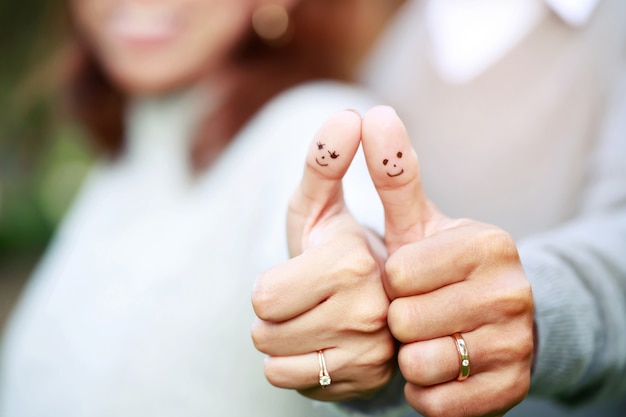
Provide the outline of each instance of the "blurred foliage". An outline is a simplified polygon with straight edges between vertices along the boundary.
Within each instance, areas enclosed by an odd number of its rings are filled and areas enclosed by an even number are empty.
[[[53,9],[60,4],[57,0],[31,0],[27,2],[0,1],[0,262],[20,257],[25,254],[37,254],[44,248],[73,197],[90,165],[92,158],[90,150],[77,127],[72,125],[59,109],[59,98],[55,91],[55,72],[46,66],[53,61],[54,51],[60,47],[60,33],[51,33]]]

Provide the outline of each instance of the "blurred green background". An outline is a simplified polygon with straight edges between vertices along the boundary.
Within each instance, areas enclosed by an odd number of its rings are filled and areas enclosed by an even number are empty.
[[[78,128],[64,116],[56,88],[59,84],[53,62],[61,43],[61,30],[55,30],[52,22],[52,7],[58,0],[31,0],[27,2],[0,1],[0,300],[0,330],[26,279],[32,271],[79,187],[93,159],[89,146]]]

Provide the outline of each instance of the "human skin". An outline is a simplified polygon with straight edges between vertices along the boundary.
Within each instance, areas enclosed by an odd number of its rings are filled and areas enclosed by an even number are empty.
[[[390,0],[383,2],[342,2],[287,0],[162,0],[70,0],[70,9],[75,25],[89,50],[93,51],[108,75],[123,91],[133,94],[159,94],[178,89],[200,81],[213,81],[214,87],[232,82],[234,72],[243,70],[232,62],[231,54],[251,32],[254,12],[269,4],[276,9],[284,8],[289,15],[299,5],[300,11],[290,18],[298,29],[293,50],[307,57],[307,65],[325,68],[323,76],[351,80],[361,60],[404,0]],[[277,77],[283,77],[298,69],[295,62],[278,62],[278,68],[271,68]]]
[[[258,318],[253,325],[252,338],[257,349],[266,354],[265,371],[268,380],[277,387],[297,389],[301,394],[314,399],[336,401],[370,394],[390,380],[395,366],[395,343],[387,327],[386,319],[389,303],[380,278],[385,255],[381,240],[357,223],[344,204],[341,181],[359,145],[361,130],[361,117],[350,110],[332,116],[311,142],[301,184],[290,201],[288,221],[290,260],[271,269],[258,277],[252,296],[252,303]],[[317,351],[323,350],[333,383],[323,390],[318,379],[319,370]]]
[[[253,11],[262,4],[260,0],[71,0],[71,11],[77,28],[113,80],[126,91],[136,94],[150,94],[167,92],[196,82],[221,70],[231,49],[250,28]],[[292,0],[274,0],[273,4],[286,7],[291,6]]]
[[[533,299],[530,285],[522,267],[513,238],[500,228],[468,219],[451,219],[440,212],[422,190],[417,156],[411,147],[408,135],[399,118],[390,107],[381,106],[372,109],[363,118],[363,147],[369,171],[385,208],[385,241],[389,254],[383,277],[385,289],[391,300],[387,321],[394,337],[402,343],[398,356],[399,368],[406,380],[405,395],[408,402],[419,412],[427,416],[480,416],[501,415],[522,400],[528,392],[533,352]],[[459,360],[455,344],[450,336],[459,331],[467,343],[471,366],[470,378],[458,382]],[[402,163],[405,171],[401,176],[389,177],[389,166],[383,165],[381,155],[403,151]]]
[[[404,393],[409,404],[424,416],[501,416],[525,397],[529,389],[533,347],[533,301],[531,289],[520,262],[514,242],[506,232],[496,227],[467,219],[450,219],[440,212],[422,191],[418,160],[402,122],[391,108],[379,105],[364,115],[362,123],[362,143],[370,174],[385,208],[385,229],[384,244],[388,255],[378,277],[369,277],[373,281],[380,280],[390,300],[387,321],[391,333],[401,344],[398,354],[398,366],[407,382]],[[322,297],[310,299],[310,293],[332,269],[325,260],[328,252],[321,256],[302,242],[335,242],[334,249],[342,248],[342,257],[356,263],[351,267],[356,270],[361,259],[345,255],[354,250],[341,240],[343,232],[333,220],[336,210],[324,212],[324,227],[316,228],[319,210],[290,211],[288,222],[299,224],[297,231],[313,224],[311,236],[298,234],[290,229],[289,241],[292,248],[304,247],[307,263],[291,260],[264,275],[257,286],[257,312],[262,320],[255,325],[257,346],[270,355],[266,365],[266,374],[270,381],[279,381],[278,386],[298,389],[315,384],[316,366],[315,350],[324,347],[328,334],[339,336],[331,340],[333,346],[351,346],[355,334],[339,331],[349,327],[352,316],[339,315],[321,302]],[[334,400],[344,397],[369,395],[383,381],[359,371],[365,365],[356,357],[352,357],[353,364],[326,359],[331,376],[351,375],[356,383],[371,382],[369,391],[347,390],[334,382],[327,390],[316,389],[311,397],[323,400]],[[342,297],[341,291],[349,292],[352,288],[348,275],[335,275],[332,285],[338,290],[331,295],[344,300],[343,311],[362,311],[364,296]],[[472,372],[467,380],[458,381],[459,359],[455,343],[450,335],[460,331],[468,346]],[[312,196],[306,189],[317,190],[316,178],[306,180],[306,173],[299,193]],[[374,352],[381,346],[368,343],[368,349]],[[258,308],[258,299],[271,313]],[[277,302],[281,295],[289,304]],[[289,348],[281,349],[287,339]]]

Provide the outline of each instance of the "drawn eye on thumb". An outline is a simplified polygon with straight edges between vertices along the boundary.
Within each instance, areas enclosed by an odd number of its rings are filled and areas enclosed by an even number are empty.
[[[323,152],[326,146],[326,144],[319,141],[316,143],[317,151],[321,151],[318,156],[315,157],[315,162],[320,166],[324,167],[328,166],[330,161],[327,157],[325,153]],[[340,156],[336,150],[330,151],[331,150],[326,150],[330,159],[336,159]]]

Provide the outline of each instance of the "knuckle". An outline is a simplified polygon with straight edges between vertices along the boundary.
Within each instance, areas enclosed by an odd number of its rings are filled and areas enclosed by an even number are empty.
[[[410,279],[408,271],[407,258],[406,256],[401,256],[401,248],[390,257],[385,265],[385,275],[386,288],[393,294],[391,295],[400,293],[400,290],[407,287]]]
[[[378,264],[372,255],[363,244],[360,242],[349,246],[347,251],[341,254],[342,264],[343,273],[358,279],[368,278],[374,276],[378,277],[380,274]]]
[[[388,301],[377,295],[378,300],[373,300],[366,304],[358,304],[362,307],[352,310],[356,317],[352,322],[356,323],[353,330],[367,334],[375,333],[387,327]]]
[[[435,395],[426,395],[423,399],[419,405],[420,412],[426,417],[450,417],[450,411],[449,406],[447,401],[439,396]]]
[[[369,252],[359,245],[356,250],[349,250],[346,255],[341,257],[341,265],[332,275],[340,287],[336,291],[358,295],[352,302],[354,307],[349,310],[351,330],[363,333],[374,333],[387,326],[387,317],[389,302],[381,282],[379,265]],[[358,300],[367,299],[366,303]],[[342,277],[338,281],[336,277]]]
[[[495,309],[501,313],[500,317],[507,320],[511,317],[524,316],[531,316],[534,309],[534,304],[531,286],[529,282],[525,279],[506,280],[503,285],[499,286],[495,299],[496,307]]]
[[[264,373],[266,378],[269,383],[275,387],[280,388],[289,388],[286,382],[284,377],[277,371],[273,365],[273,360],[269,356],[264,363]]]
[[[394,374],[394,368],[392,364],[391,365],[387,360],[388,366],[382,366],[378,368],[377,380],[380,382],[376,384],[371,388],[378,388],[388,384],[391,380]]]
[[[526,397],[528,393],[530,388],[531,378],[531,372],[529,368],[530,367],[520,366],[518,371],[515,376],[512,380],[511,388],[510,388],[514,396],[513,399],[516,404],[522,401]]]
[[[392,338],[386,337],[385,341],[377,344],[372,348],[359,355],[359,358],[353,363],[358,363],[358,366],[363,369],[368,376],[367,378],[359,378],[359,384],[362,390],[376,389],[388,383],[392,377],[395,369],[395,361],[393,361],[395,354],[395,346]]]
[[[384,366],[379,366],[375,367],[372,373],[370,378],[366,378],[364,382],[367,385],[364,385],[362,390],[373,390],[378,389],[383,386],[389,383],[392,378],[394,374],[394,367],[387,362]]]
[[[417,342],[405,345],[400,348],[398,355],[398,365],[403,375],[407,381],[419,386],[425,386],[432,385],[434,380],[439,380],[444,372],[449,367],[444,357],[440,356],[438,348],[434,349],[432,345],[429,348],[427,344]]]
[[[383,369],[390,366],[390,364],[396,353],[395,348],[395,343],[393,339],[388,332],[384,332],[384,340],[380,343],[377,344],[375,349],[370,350],[371,353],[369,359],[368,357],[368,362],[376,368]]]
[[[276,292],[271,290],[265,283],[266,282],[265,275],[260,275],[256,281],[252,292],[251,299],[252,306],[256,316],[263,320],[272,321],[273,315],[273,307],[277,305],[277,302],[280,298]]]
[[[263,321],[259,320],[255,320],[252,327],[251,332],[251,337],[254,345],[257,350],[264,353],[268,353],[269,338],[266,325]]]
[[[367,245],[360,239],[351,238],[334,241],[331,246],[326,248],[325,252],[330,254],[330,259],[327,259],[327,263],[332,266],[327,269],[324,274],[325,278],[336,291],[349,290],[353,290],[361,287],[372,279],[380,280],[381,272],[378,263],[368,249]]]
[[[531,364],[534,344],[532,330],[526,330],[520,326],[516,326],[505,332],[506,337],[496,344],[493,345],[492,362],[495,363],[506,364],[511,369],[519,364],[523,364],[529,368]]]
[[[414,323],[423,323],[422,316],[423,316],[420,311],[419,303],[412,302],[412,300],[408,298],[400,298],[393,301],[389,306],[387,323],[390,330],[394,337],[401,342],[406,343],[413,342],[414,327]]]
[[[532,328],[532,324],[531,322],[530,327],[527,331],[520,333],[522,334],[521,339],[519,343],[523,350],[523,355],[524,359],[530,369],[532,361],[533,355],[534,355],[535,345],[534,333]]]
[[[403,323],[402,321],[403,317],[401,313],[401,306],[399,306],[398,301],[394,300],[389,307],[387,321],[390,330],[393,336],[400,341],[403,341],[400,336],[403,332]]]
[[[288,387],[284,386],[283,381],[282,379],[277,377],[276,375],[266,372],[265,375],[268,382],[273,386],[277,388],[286,388]]]
[[[528,325],[518,326],[518,330],[512,333],[510,340],[515,349],[516,354],[514,360],[520,363],[525,363],[530,366],[534,349],[534,339],[532,327],[532,322]]]
[[[500,400],[507,409],[522,401],[528,393],[530,386],[530,372],[525,370],[520,366],[500,381]]]
[[[398,366],[406,380],[412,383],[419,384],[419,377],[426,374],[427,368],[424,366],[425,362],[417,349],[409,348],[407,347],[411,345],[406,345],[401,347],[398,354]]]
[[[518,254],[516,245],[511,235],[504,230],[496,227],[486,227],[475,237],[476,241],[472,243],[481,248],[483,252],[482,255],[486,260],[491,261],[495,259],[502,260],[518,260]]]

